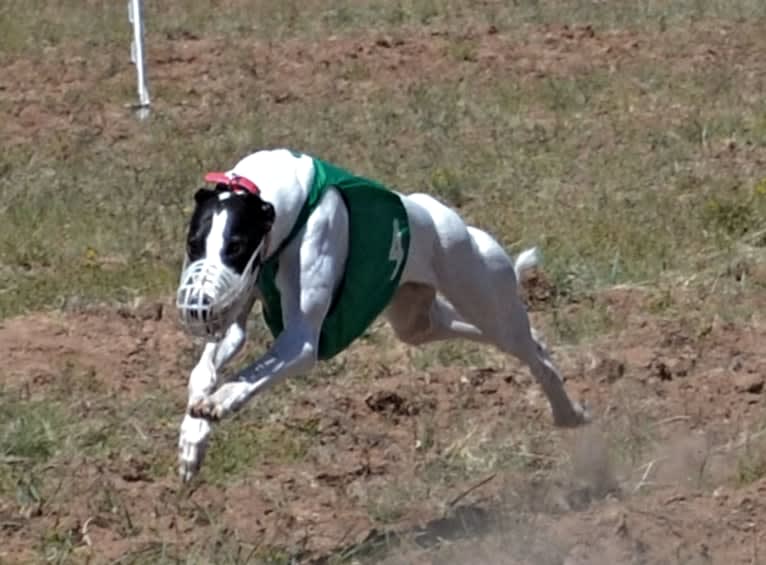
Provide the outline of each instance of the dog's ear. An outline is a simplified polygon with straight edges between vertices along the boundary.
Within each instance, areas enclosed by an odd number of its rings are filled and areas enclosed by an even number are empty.
[[[217,183],[214,189],[204,188],[204,187],[197,190],[194,197],[197,204],[201,204],[213,197],[221,193],[226,192],[231,190],[226,184],[222,183]]]
[[[271,229],[275,219],[275,214],[274,207],[270,203],[263,201],[260,202],[261,221],[267,231]]]
[[[217,191],[206,188],[201,188],[196,191],[194,198],[197,205],[200,205],[216,195]]]

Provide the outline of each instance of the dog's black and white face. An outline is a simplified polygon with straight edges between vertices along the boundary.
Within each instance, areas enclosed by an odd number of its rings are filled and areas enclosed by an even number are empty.
[[[219,186],[214,189],[200,188],[195,195],[196,206],[190,221],[187,236],[187,255],[189,263],[205,258],[213,259],[217,256],[225,266],[230,268],[238,274],[242,274],[253,254],[269,232],[274,221],[274,210],[272,205],[262,200],[258,195],[247,192],[233,192],[226,188]]]

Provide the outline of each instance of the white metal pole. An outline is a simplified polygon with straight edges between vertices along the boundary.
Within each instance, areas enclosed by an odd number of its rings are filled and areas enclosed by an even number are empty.
[[[133,33],[133,40],[131,44],[131,62],[136,65],[137,75],[137,81],[138,103],[135,107],[138,109],[139,117],[143,118],[148,115],[149,107],[151,103],[149,93],[146,75],[146,70],[144,53],[143,30],[144,32],[142,5],[144,0],[128,0],[128,6],[129,20],[132,25]]]

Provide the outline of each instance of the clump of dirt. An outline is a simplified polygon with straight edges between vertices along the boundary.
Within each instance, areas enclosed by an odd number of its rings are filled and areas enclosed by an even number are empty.
[[[519,283],[520,293],[527,306],[530,311],[537,311],[550,307],[559,294],[558,290],[542,270],[536,268],[525,274]]]

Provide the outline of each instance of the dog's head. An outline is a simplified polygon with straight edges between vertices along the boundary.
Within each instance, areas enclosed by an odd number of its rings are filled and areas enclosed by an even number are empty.
[[[218,183],[214,189],[200,187],[194,195],[195,207],[189,223],[186,240],[187,259],[191,262],[201,259],[215,257],[238,274],[242,274],[250,258],[268,234],[274,222],[274,209],[272,205],[262,200],[258,192],[235,188],[228,184]]]
[[[215,183],[215,188],[199,188],[194,196],[195,206],[187,229],[185,263],[177,295],[177,306],[183,323],[191,334],[218,340],[237,315],[243,301],[255,282],[266,247],[267,239],[275,218],[273,206],[262,199],[256,186],[251,182],[239,177],[230,178],[220,173],[210,173],[205,179]]]

